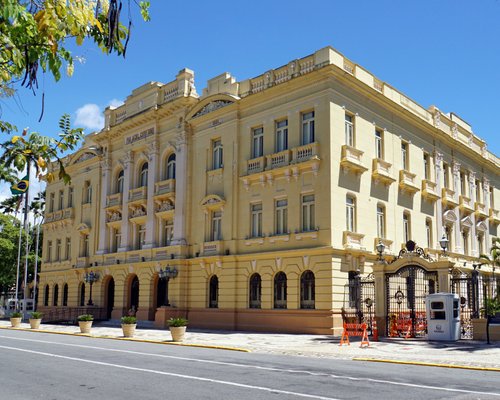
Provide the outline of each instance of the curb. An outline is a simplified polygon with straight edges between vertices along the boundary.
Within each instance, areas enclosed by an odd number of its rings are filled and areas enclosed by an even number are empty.
[[[500,368],[490,367],[481,367],[475,366],[461,365],[441,363],[422,362],[416,361],[407,361],[387,359],[370,358],[360,357],[356,357],[351,359],[354,361],[377,362],[384,363],[388,363],[408,365],[426,366],[435,367],[447,368],[460,369],[474,370],[496,372],[500,372]]]
[[[245,352],[249,353],[251,351],[247,349],[227,346],[210,345],[191,343],[185,343],[169,341],[163,341],[150,339],[130,338],[102,335],[83,334],[78,332],[73,333],[69,332],[54,331],[48,330],[25,328],[16,328],[0,326],[0,329],[18,331],[35,332],[60,335],[78,336],[92,338],[115,340],[157,344],[178,346],[189,347],[213,349],[232,351]]]

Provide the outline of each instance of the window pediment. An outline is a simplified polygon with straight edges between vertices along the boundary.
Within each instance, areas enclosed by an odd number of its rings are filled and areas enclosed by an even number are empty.
[[[203,209],[205,213],[208,213],[208,211],[221,210],[222,212],[226,202],[221,196],[214,194],[210,194],[212,195],[207,195],[200,203],[201,208]]]
[[[443,215],[443,219],[446,225],[447,224],[452,224],[456,222],[457,221],[457,217],[454,211],[450,210],[447,210]]]
[[[82,223],[78,225],[77,230],[80,234],[89,234],[90,230],[90,225],[89,227],[86,223]]]
[[[193,119],[210,113],[220,109],[228,106],[236,102],[239,99],[235,96],[218,94],[218,95],[211,96],[199,102],[192,110],[188,115],[186,119]]]
[[[484,233],[488,230],[488,226],[487,225],[484,221],[479,221],[481,222],[477,223],[476,228],[478,232]]]
[[[461,225],[463,228],[470,229],[473,225],[473,223],[470,217],[468,216],[466,217],[464,217],[461,221]]]

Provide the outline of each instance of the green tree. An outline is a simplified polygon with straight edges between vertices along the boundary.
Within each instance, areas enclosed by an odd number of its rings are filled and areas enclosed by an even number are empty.
[[[498,267],[500,267],[500,237],[492,237],[492,243],[489,254],[480,254],[480,265],[488,265],[492,267],[493,271]]]
[[[0,225],[2,228],[0,232],[0,293],[5,293],[12,289],[15,284],[17,260],[17,247],[19,236],[19,221],[10,215],[0,214]]]

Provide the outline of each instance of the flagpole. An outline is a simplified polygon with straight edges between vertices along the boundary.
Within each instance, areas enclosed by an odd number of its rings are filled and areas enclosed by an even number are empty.
[[[21,256],[22,240],[22,230],[23,224],[22,226],[20,219],[19,221],[19,236],[18,245],[17,266],[16,272],[15,293],[15,311],[19,311],[18,296],[18,287],[20,271],[20,260]],[[17,221],[17,216],[18,212],[16,212],[16,219]],[[21,201],[22,199],[22,194],[21,196]]]
[[[34,276],[33,297],[33,310],[36,311],[37,306],[36,302],[37,290],[37,282],[38,262],[38,253],[39,241],[40,227],[40,223],[38,223],[37,226],[36,242],[35,251],[35,267]]]
[[[28,272],[29,252],[29,235],[28,222],[29,204],[29,200],[30,166],[30,162],[28,159],[27,166],[27,179],[28,183],[27,185],[27,189],[25,193],[25,199],[24,222],[24,228],[26,233],[25,256],[24,282],[23,300],[25,309],[26,312],[26,301],[27,279]],[[26,318],[26,315],[23,317]]]

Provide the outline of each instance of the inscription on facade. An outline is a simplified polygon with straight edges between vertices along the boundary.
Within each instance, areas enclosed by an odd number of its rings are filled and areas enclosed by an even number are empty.
[[[150,128],[150,129],[135,134],[127,137],[125,139],[125,145],[129,145],[134,143],[145,139],[153,135],[154,135],[154,128]]]

